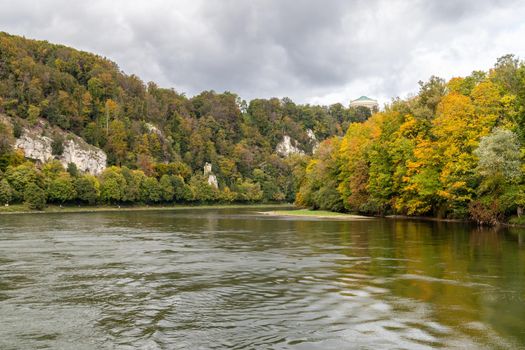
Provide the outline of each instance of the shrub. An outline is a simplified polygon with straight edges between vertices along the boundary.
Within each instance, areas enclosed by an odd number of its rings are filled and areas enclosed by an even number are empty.
[[[63,135],[57,134],[53,137],[51,146],[52,150],[52,154],[55,155],[59,156],[63,154],[64,150],[64,144],[63,146],[64,140]]]
[[[13,198],[13,190],[5,178],[0,183],[0,204],[8,204]]]
[[[493,201],[489,203],[485,203],[478,200],[479,201],[474,201],[469,204],[469,213],[476,222],[481,225],[496,225],[501,221],[502,215],[498,201]]]
[[[24,199],[29,208],[32,209],[40,210],[44,209],[46,202],[46,196],[45,191],[34,183],[30,183],[26,188],[24,194]]]

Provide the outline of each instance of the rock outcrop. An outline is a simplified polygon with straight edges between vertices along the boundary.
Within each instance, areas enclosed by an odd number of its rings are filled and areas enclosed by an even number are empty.
[[[304,154],[304,150],[303,152],[297,145],[298,144],[296,140],[291,139],[291,137],[287,135],[283,135],[283,139],[276,147],[276,153],[282,156],[288,156],[294,154]]]
[[[157,134],[161,139],[163,139],[165,138],[164,135],[160,129],[153,124],[149,123],[145,123],[145,127],[147,128],[148,132]]]
[[[63,146],[63,152],[59,157],[52,154],[52,145],[53,141],[49,136],[44,136],[42,127],[29,128],[24,128],[21,136],[15,142],[15,148],[23,150],[25,157],[31,159],[44,163],[52,159],[58,159],[66,169],[69,163],[74,163],[79,170],[96,175],[102,172],[106,167],[107,157],[104,151],[94,146],[88,144],[81,138],[75,135],[69,133],[61,132],[65,139]]]
[[[216,176],[212,171],[212,166],[211,164],[207,162],[204,167],[204,176],[208,176],[208,184],[213,187],[218,188],[218,181]]]
[[[95,175],[99,174],[106,168],[107,156],[103,150],[88,144],[80,138],[76,140],[71,139],[64,142],[64,149],[63,154],[58,158],[66,168],[68,163],[74,163],[79,170]]]
[[[30,159],[37,160],[44,163],[54,158],[52,154],[52,148],[51,146],[52,142],[51,138],[34,133],[26,129],[25,128],[22,134],[15,142],[15,148],[23,150],[25,157]]]

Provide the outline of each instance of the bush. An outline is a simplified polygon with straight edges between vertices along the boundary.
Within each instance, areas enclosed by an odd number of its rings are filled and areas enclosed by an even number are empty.
[[[57,134],[53,137],[51,146],[52,150],[52,154],[55,155],[59,156],[63,154],[64,150],[64,139],[62,135],[58,134]]]
[[[8,204],[13,198],[13,190],[5,178],[0,183],[0,204]]]
[[[487,203],[480,201],[474,201],[469,204],[469,213],[476,222],[481,225],[495,225],[499,223],[502,219],[502,215],[498,201],[494,201]]]
[[[23,129],[21,123],[17,121],[16,120],[13,124],[13,136],[16,138],[20,138],[23,132]]]
[[[78,177],[79,176],[79,172],[77,167],[75,163],[70,162],[67,166],[67,172],[74,178]]]
[[[143,202],[150,203],[159,202],[161,199],[161,190],[158,181],[153,177],[146,177],[144,181],[142,182],[141,187],[141,198]]]
[[[55,179],[51,180],[47,187],[48,199],[52,202],[64,203],[73,199],[76,197],[76,193],[74,185],[70,175],[67,173],[65,173]]]
[[[91,205],[95,204],[100,194],[98,180],[93,176],[89,175],[85,175],[75,179],[74,184],[78,199]]]
[[[45,191],[34,183],[30,183],[26,188],[24,194],[24,199],[29,208],[32,209],[40,210],[44,209],[46,202],[46,196]]]

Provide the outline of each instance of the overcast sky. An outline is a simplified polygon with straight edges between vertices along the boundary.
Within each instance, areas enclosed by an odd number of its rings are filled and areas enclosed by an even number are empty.
[[[191,96],[203,90],[231,91],[248,100],[257,97],[287,96],[298,102],[348,104],[349,100],[365,95],[387,102],[393,97],[404,97],[418,90],[417,82],[436,75],[446,78],[468,74],[473,70],[488,70],[500,56],[509,53],[525,58],[525,0],[505,1],[491,0],[357,0],[210,0],[204,1],[148,0],[142,1],[120,0],[33,0],[0,0],[0,30],[33,38],[42,39],[97,53],[116,61],[124,72],[136,74],[146,81],[152,80],[164,87],[172,87]]]

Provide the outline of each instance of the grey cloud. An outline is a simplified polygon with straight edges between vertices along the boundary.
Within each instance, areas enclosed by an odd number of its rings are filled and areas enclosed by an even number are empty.
[[[371,94],[383,100],[417,90],[417,81],[434,74],[446,77],[476,69],[487,69],[505,49],[523,56],[525,42],[500,39],[518,37],[525,30],[521,24],[525,11],[521,1],[458,0],[436,1],[412,0],[407,1],[279,0],[170,1],[166,0],[138,1],[93,1],[87,2],[59,0],[38,1],[20,0],[15,4],[6,0],[0,0],[0,29],[15,34],[62,43],[101,54],[115,60],[124,71],[192,95],[206,89],[233,91],[248,99],[256,97],[288,96],[301,102],[344,102],[361,94]]]

